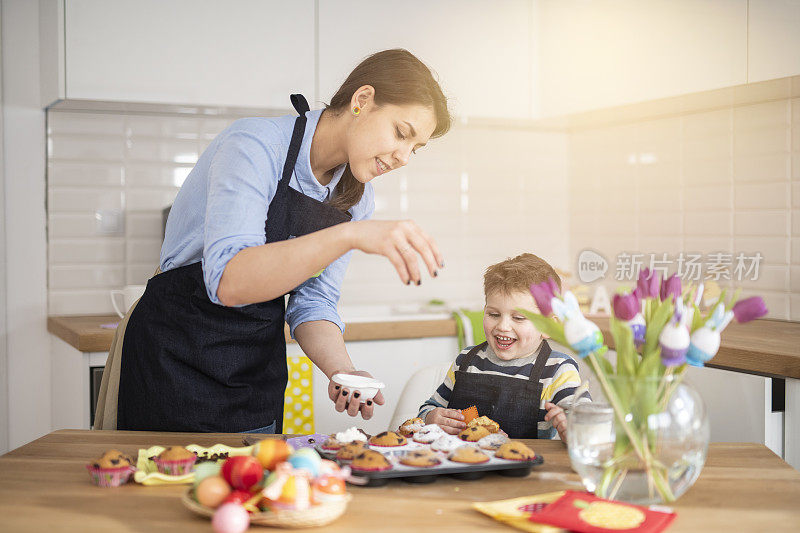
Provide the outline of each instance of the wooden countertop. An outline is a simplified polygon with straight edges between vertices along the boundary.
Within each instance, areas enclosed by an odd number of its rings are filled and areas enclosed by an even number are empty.
[[[149,531],[211,531],[209,521],[196,516],[184,508],[179,499],[187,486],[144,487],[132,483],[116,489],[98,488],[90,483],[84,464],[107,449],[114,448],[135,456],[138,449],[155,445],[215,444],[242,445],[242,435],[61,430],[50,434],[0,457],[0,513],[3,531],[35,532],[46,531]],[[329,532],[379,531],[383,532],[430,531],[515,531],[471,509],[471,502],[509,498],[565,489],[582,490],[578,475],[571,470],[566,450],[560,441],[527,441],[545,460],[527,478],[507,478],[491,474],[478,481],[463,481],[446,477],[424,486],[395,481],[378,488],[350,487],[353,498],[344,516],[323,530]],[[710,446],[707,462],[694,486],[673,505],[677,515],[668,532],[797,531],[800,526],[800,474],[763,445],[716,443]],[[249,531],[262,531],[255,526]]]
[[[373,322],[347,322],[344,337],[345,341],[357,341],[455,336],[456,332],[455,320],[449,318],[438,320],[404,320]],[[49,316],[47,325],[48,331],[82,352],[108,352],[116,329],[100,328],[102,324],[117,323],[121,319],[116,315],[88,315],[86,316]],[[289,334],[288,325],[285,325],[286,343],[294,343]]]
[[[708,366],[723,369],[773,377],[786,377],[800,379],[800,322],[761,319],[745,324],[731,324],[722,334],[722,344],[718,354]],[[456,332],[455,320],[451,319],[435,320],[405,320],[378,322],[355,322],[346,324],[345,341],[353,341],[454,336]],[[119,318],[114,315],[92,315],[88,316],[52,316],[48,318],[48,331],[83,352],[104,352],[109,350],[115,330],[99,328],[101,324],[117,322]],[[613,339],[610,333],[608,318],[589,317],[599,325],[607,342],[613,347]],[[286,336],[287,342],[295,342],[290,339],[287,328]]]

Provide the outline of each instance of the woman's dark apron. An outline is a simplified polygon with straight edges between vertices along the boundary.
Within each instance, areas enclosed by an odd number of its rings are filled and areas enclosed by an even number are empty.
[[[473,405],[477,407],[478,415],[485,415],[497,422],[501,428],[512,438],[548,438],[550,435],[540,435],[538,431],[538,422],[544,420],[544,412],[539,410],[543,388],[540,378],[551,351],[549,344],[543,339],[539,353],[532,367],[528,379],[482,373],[471,373],[464,371],[477,361],[479,351],[486,349],[487,341],[469,350],[461,367],[465,369],[456,371],[453,393],[447,407],[455,409],[464,409]]]
[[[275,422],[276,432],[281,433],[287,370],[284,324],[285,310],[283,295],[270,301],[238,307],[228,307],[212,303],[207,295],[201,261],[161,273],[150,279],[144,294],[131,315],[124,336],[118,406],[118,430],[141,430],[207,432],[240,432],[266,427]],[[300,115],[296,120],[281,179],[268,209],[268,218],[265,224],[266,243],[271,243],[306,234],[350,220],[350,215],[307,196],[289,186],[306,127],[308,105],[303,95],[291,95],[292,104]]]

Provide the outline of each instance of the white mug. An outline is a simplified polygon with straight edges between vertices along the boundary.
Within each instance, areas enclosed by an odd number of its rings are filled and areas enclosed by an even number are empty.
[[[146,285],[129,285],[120,290],[111,290],[110,294],[112,305],[117,314],[122,318],[135,302],[141,297],[145,290]],[[117,302],[116,295],[122,295],[124,307],[121,310]]]

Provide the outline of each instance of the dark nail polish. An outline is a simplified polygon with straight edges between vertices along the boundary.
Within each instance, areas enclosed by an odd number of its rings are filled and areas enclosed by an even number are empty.
[[[355,392],[353,395],[354,398],[356,398],[360,397],[360,393],[359,392]]]
[[[406,285],[410,285],[411,284],[411,280],[408,280],[406,283]]]
[[[417,286],[420,286],[421,284],[421,280],[418,280],[416,283]]]
[[[371,401],[373,400],[367,400],[366,403],[368,406],[371,406],[373,402]]]
[[[339,390],[341,387],[340,385],[336,385],[335,388],[335,390]]]
[[[438,271],[434,271],[433,276],[436,277],[438,276]]]
[[[348,395],[348,391],[347,390],[343,390],[342,393],[343,396],[347,396]]]

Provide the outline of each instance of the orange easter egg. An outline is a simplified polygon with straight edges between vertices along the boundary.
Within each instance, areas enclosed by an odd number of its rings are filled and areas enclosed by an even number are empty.
[[[231,492],[231,489],[227,482],[220,476],[210,476],[201,481],[195,490],[197,500],[200,504],[208,507],[215,508],[219,506]]]
[[[293,451],[292,447],[284,440],[276,439],[263,439],[254,446],[253,454],[259,461],[263,468],[272,471],[278,463],[285,461]]]

